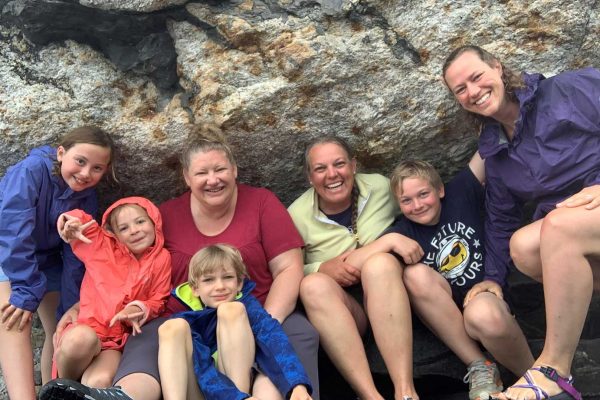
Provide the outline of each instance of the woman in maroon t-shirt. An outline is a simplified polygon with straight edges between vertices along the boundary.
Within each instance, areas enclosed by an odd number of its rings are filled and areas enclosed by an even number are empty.
[[[181,159],[185,181],[190,190],[178,197],[160,205],[166,247],[172,255],[172,285],[176,286],[188,280],[188,262],[198,250],[211,244],[226,243],[239,248],[250,276],[257,284],[253,293],[272,316],[280,322],[311,380],[313,390],[311,398],[318,400],[318,355],[319,335],[302,312],[295,311],[300,283],[303,277],[302,239],[295,227],[286,209],[273,193],[264,188],[256,188],[237,183],[237,166],[230,148],[223,142],[203,139],[188,145]],[[135,400],[158,400],[161,396],[161,387],[158,366],[158,329],[166,318],[157,318],[142,328],[143,333],[131,338],[126,345],[114,381],[122,389],[110,388],[103,392],[114,392],[123,397],[123,392]],[[95,399],[105,399],[100,391],[71,382],[68,389],[70,394],[79,393]],[[167,307],[168,314],[183,310],[182,306],[171,297]]]
[[[317,368],[318,334],[302,313],[295,311],[299,288],[303,275],[302,240],[284,206],[271,191],[237,183],[237,164],[229,147],[223,142],[203,139],[189,145],[181,158],[184,179],[190,190],[178,197],[160,205],[166,247],[172,255],[172,283],[174,287],[187,281],[189,260],[198,250],[211,244],[226,243],[238,248],[247,266],[250,277],[257,285],[253,293],[273,317],[279,321],[299,356],[312,382],[313,388],[312,399],[318,399],[318,372]],[[139,386],[139,375],[152,376],[158,381],[158,372],[154,350],[158,344],[132,346],[131,352],[126,346],[123,356],[124,362],[117,373],[116,382],[128,393]],[[184,310],[178,302],[171,297],[167,308],[170,313]],[[147,356],[141,356],[143,352],[152,354],[153,359],[150,366]],[[144,334],[148,333],[149,327],[145,327]],[[144,335],[135,338],[143,340]]]

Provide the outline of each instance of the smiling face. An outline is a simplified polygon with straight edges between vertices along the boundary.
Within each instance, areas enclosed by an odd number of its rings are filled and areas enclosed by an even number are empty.
[[[194,154],[190,157],[189,167],[183,171],[185,180],[192,193],[193,197],[205,207],[221,207],[230,205],[236,192],[237,167],[230,162],[223,151],[215,150],[211,150],[205,152],[201,151]]]
[[[127,204],[115,209],[110,217],[110,222],[111,228],[118,240],[126,246],[136,258],[140,258],[146,249],[153,245],[155,241],[155,226],[151,219],[143,208],[134,204]]]
[[[444,78],[447,85],[459,103],[466,110],[484,116],[492,118],[500,113],[508,102],[505,95],[505,91],[502,79],[502,65],[497,60],[492,66],[485,62],[473,51],[466,51],[458,56],[449,66],[445,73]]]
[[[192,287],[193,294],[201,300],[203,304],[209,307],[217,308],[220,304],[233,301],[242,288],[243,284],[243,280],[239,279],[233,266],[225,263],[222,267],[216,268],[212,271],[203,273],[196,281],[195,286]]]
[[[421,225],[434,225],[438,223],[440,219],[441,209],[441,200],[444,196],[444,190],[443,186],[439,189],[434,188],[427,180],[417,177],[406,178],[400,183],[401,187],[396,189],[395,195],[403,215],[410,220]]]
[[[96,186],[107,170],[110,162],[111,149],[87,143],[79,143],[74,145],[67,150],[62,146],[57,147],[57,160],[60,164],[60,170],[61,176],[70,188],[74,191],[81,191]]]
[[[348,208],[351,203],[351,196],[354,183],[354,176],[356,169],[356,160],[350,160],[346,151],[340,145],[333,143],[322,143],[314,146],[308,153],[308,172],[310,181],[319,198],[319,206],[322,211],[327,214],[333,214],[341,212]]]

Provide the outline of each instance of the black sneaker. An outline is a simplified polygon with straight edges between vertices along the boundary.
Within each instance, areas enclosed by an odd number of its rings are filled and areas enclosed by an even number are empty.
[[[122,391],[120,387],[113,387],[102,389],[92,388],[75,381],[67,379],[56,379],[49,382],[41,388],[38,397],[39,400],[133,400]]]

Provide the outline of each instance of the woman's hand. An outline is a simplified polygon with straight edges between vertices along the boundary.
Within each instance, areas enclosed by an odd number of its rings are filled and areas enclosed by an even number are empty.
[[[6,330],[11,330],[17,323],[17,329],[20,333],[24,329],[27,324],[31,322],[32,318],[32,312],[19,308],[7,302],[8,303],[3,304],[0,310],[2,313],[1,319],[1,323],[5,326]]]
[[[592,210],[600,205],[600,185],[594,185],[585,188],[561,202],[556,205],[557,208],[573,208],[582,206],[586,206],[584,208],[588,210]]]
[[[135,336],[142,333],[140,326],[140,322],[144,315],[144,312],[138,306],[134,305],[130,305],[116,314],[111,320],[108,327],[112,327],[115,323],[120,322],[128,324],[132,327],[132,335]]]
[[[307,388],[303,385],[299,385],[294,387],[292,391],[289,399],[292,400],[312,400],[312,398],[308,393]]]
[[[69,244],[73,239],[78,239],[85,243],[91,243],[91,240],[84,235],[83,233],[87,227],[96,222],[94,219],[84,224],[83,225],[78,217],[72,216],[64,213],[59,216],[57,223],[57,228],[60,238]]]
[[[404,261],[406,265],[414,264],[420,261],[424,254],[424,252],[419,243],[412,239],[400,234],[395,234],[394,237],[393,248],[392,248],[395,253],[401,256]]]
[[[503,299],[503,293],[502,289],[499,284],[493,281],[489,280],[485,280],[478,283],[473,286],[468,292],[465,297],[463,304],[464,309],[472,299],[479,294],[484,292],[488,292],[492,293],[498,297],[498,298]]]
[[[322,263],[319,269],[319,271],[333,278],[340,286],[345,287],[353,285],[359,282],[361,273],[359,269],[347,263],[345,260],[353,250],[349,250],[340,255]]]

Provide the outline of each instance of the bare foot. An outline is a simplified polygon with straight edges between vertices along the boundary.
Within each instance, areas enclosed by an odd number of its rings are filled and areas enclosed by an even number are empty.
[[[400,395],[395,395],[395,399],[398,400],[419,400],[419,396],[416,393],[416,391],[413,387],[411,390],[405,391]]]
[[[559,394],[563,391],[555,382],[549,379],[539,371],[530,369],[526,373],[526,375],[522,377],[504,392],[498,396],[498,399],[505,400],[536,400],[536,391],[542,399]],[[526,386],[531,386],[529,387],[516,387],[521,385]],[[526,376],[529,375],[529,382],[527,381]]]

